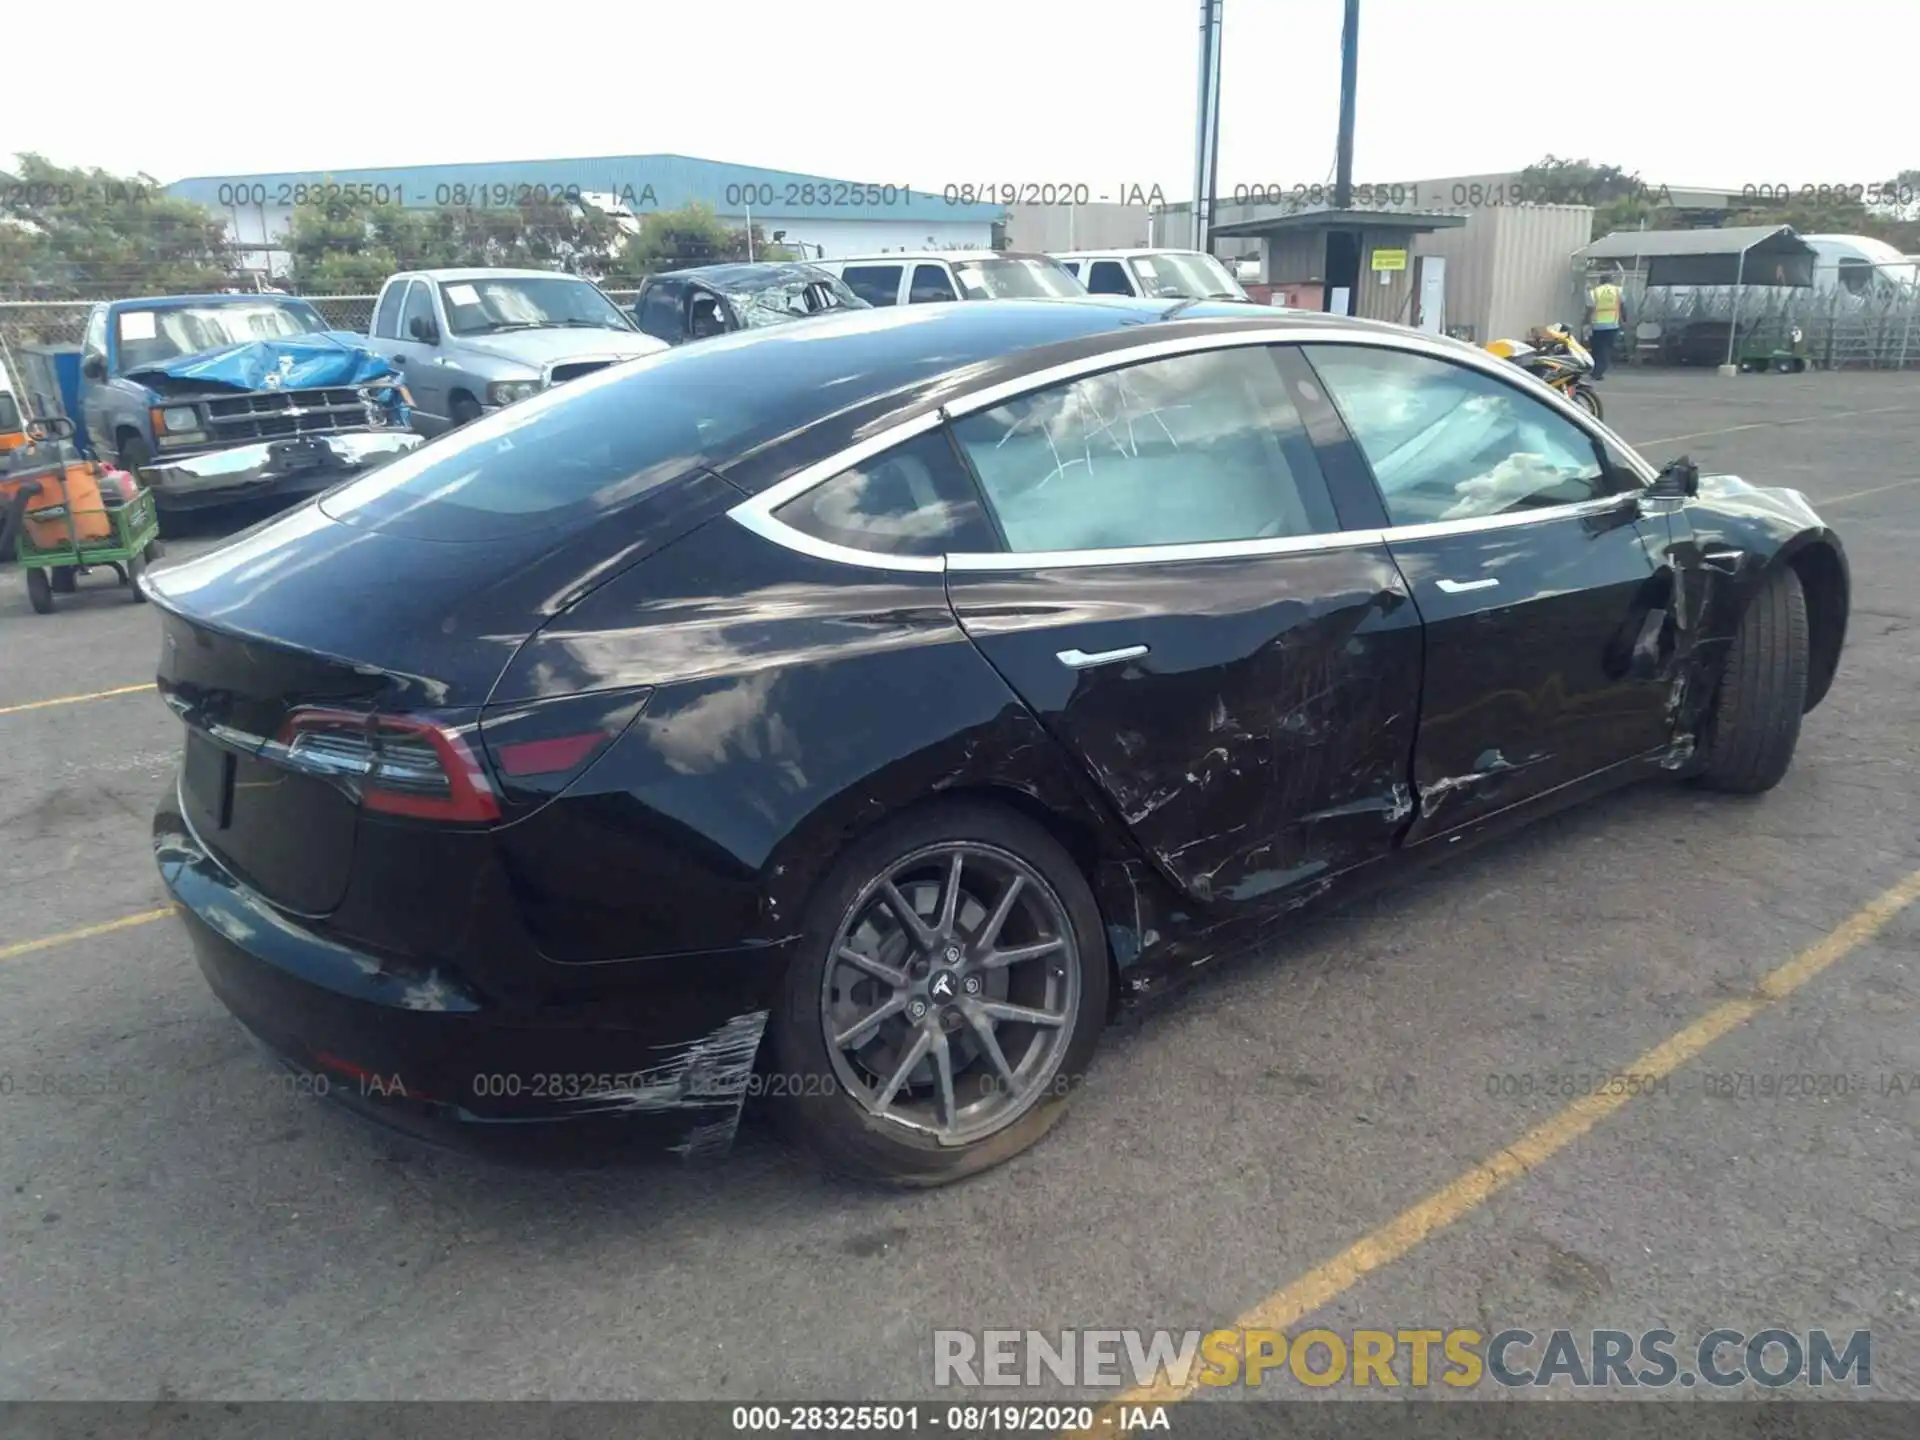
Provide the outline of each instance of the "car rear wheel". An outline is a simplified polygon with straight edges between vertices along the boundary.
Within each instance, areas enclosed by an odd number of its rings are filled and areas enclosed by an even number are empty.
[[[1732,642],[1705,737],[1706,760],[1696,779],[1707,788],[1736,793],[1759,793],[1773,788],[1785,776],[1795,750],[1805,707],[1810,643],[1804,592],[1795,570],[1783,565],[1768,577],[1750,603]]]
[[[989,1168],[1034,1145],[1059,1118],[1084,1074],[1107,1010],[1108,976],[1104,939],[1092,894],[1072,858],[1043,829],[1019,815],[987,805],[953,803],[916,814],[859,842],[834,867],[809,908],[802,939],[771,1029],[771,1077],[765,1088],[778,1124],[829,1169],[851,1177],[907,1186],[937,1186]]]

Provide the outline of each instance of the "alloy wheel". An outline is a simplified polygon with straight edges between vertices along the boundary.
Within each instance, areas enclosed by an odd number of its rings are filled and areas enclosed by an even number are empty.
[[[1012,1125],[1054,1086],[1073,1036],[1081,983],[1077,942],[1064,903],[1037,869],[1007,850],[976,842],[949,841],[921,848],[894,862],[860,891],[844,916],[824,970],[820,1009],[826,1042],[838,1082],[870,1116],[932,1136],[943,1145],[969,1145]]]

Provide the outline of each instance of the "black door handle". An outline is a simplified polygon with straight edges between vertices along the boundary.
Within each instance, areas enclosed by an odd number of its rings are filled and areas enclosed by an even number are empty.
[[[401,365],[406,365],[408,356],[402,354],[389,357],[392,362]]]

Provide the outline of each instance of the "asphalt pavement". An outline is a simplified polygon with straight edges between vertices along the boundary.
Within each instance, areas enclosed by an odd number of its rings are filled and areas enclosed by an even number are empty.
[[[580,1167],[501,1165],[397,1140],[302,1094],[256,1052],[206,988],[163,901],[146,842],[152,803],[170,781],[179,728],[148,688],[158,641],[153,614],[100,580],[36,617],[13,568],[0,583],[0,1399],[774,1398],[840,1400],[933,1396],[934,1331],[1276,1328],[1674,1331],[1871,1330],[1873,1395],[1920,1399],[1920,966],[1920,581],[1920,374],[1749,376],[1625,371],[1603,385],[1610,423],[1649,454],[1804,490],[1845,538],[1856,584],[1848,646],[1830,699],[1807,720],[1794,770],[1771,795],[1741,800],[1655,783],[1562,815],[1347,910],[1308,920],[1272,952],[1229,963],[1159,1011],[1110,1035],[1074,1110],[1036,1150],[974,1181],[925,1195],[870,1191],[819,1177],[755,1125],[729,1160],[707,1171],[621,1156]],[[1591,1077],[1642,1076],[1596,1104]],[[1319,1394],[1274,1371],[1266,1394]],[[175,555],[217,542],[205,525]]]

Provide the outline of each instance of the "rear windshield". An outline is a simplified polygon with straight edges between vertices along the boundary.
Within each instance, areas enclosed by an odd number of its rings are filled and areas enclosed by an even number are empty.
[[[875,373],[901,386],[1001,352],[1010,344],[992,315],[946,316],[942,312],[999,308],[919,306],[824,315],[806,322],[727,334],[610,367],[499,410],[437,439],[326,495],[319,507],[333,519],[431,540],[486,541],[544,528],[578,526],[697,466],[724,467],[744,452],[875,393]],[[1093,312],[1085,329],[1106,329],[1111,320]]]

